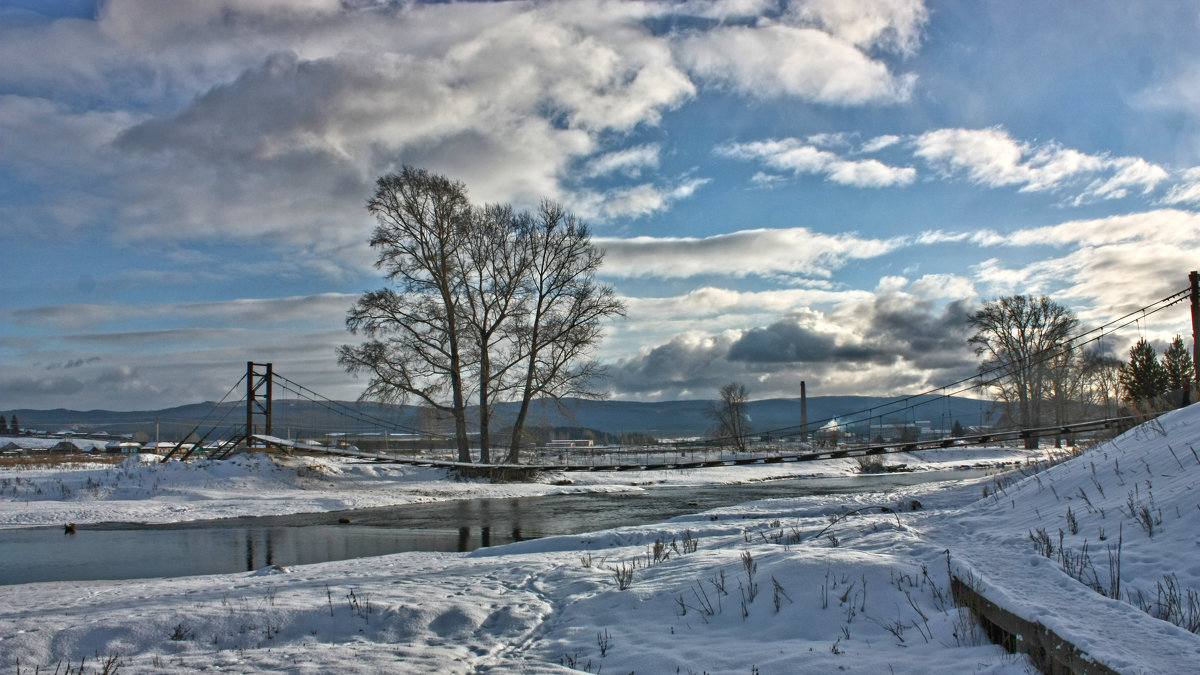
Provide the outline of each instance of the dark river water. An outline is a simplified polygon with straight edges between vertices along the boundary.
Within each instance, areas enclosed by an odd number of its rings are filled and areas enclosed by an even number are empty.
[[[761,499],[882,490],[908,485],[986,475],[990,470],[963,470],[846,477],[793,479],[734,485],[654,488],[629,493],[593,493],[498,499],[473,499],[336,512],[239,518],[152,525],[125,523],[79,525],[75,534],[66,536],[61,526],[0,530],[0,585],[47,581],[172,577],[256,570],[271,564],[287,566],[413,551],[466,551],[528,539],[659,522],[675,516]]]

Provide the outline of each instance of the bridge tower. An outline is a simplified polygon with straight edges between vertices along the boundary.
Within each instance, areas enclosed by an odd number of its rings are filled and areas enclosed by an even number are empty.
[[[246,443],[248,447],[259,447],[260,442],[254,440],[254,434],[272,435],[272,427],[273,363],[261,364],[247,361],[246,426]]]

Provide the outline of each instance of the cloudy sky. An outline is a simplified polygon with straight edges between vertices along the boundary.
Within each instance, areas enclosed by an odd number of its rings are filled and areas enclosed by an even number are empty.
[[[944,384],[972,372],[963,318],[980,302],[1010,293],[1048,294],[1094,324],[1183,289],[1200,253],[1200,7],[1185,2],[921,2],[917,0],[421,3],[364,0],[23,0],[0,2],[0,408],[144,409],[222,397],[250,360],[275,363],[277,371],[332,398],[353,399],[363,387],[335,365],[346,311],[357,294],[381,285],[367,241],[373,223],[364,206],[377,177],[408,163],[466,182],[473,200],[529,206],[549,196],[586,218],[607,254],[603,275],[629,303],[628,317],[613,323],[598,354],[611,368],[605,388],[622,399],[710,398],[722,383],[741,380],[754,398],[798,395],[798,381],[807,380],[810,394],[902,394]],[[1162,346],[1174,333],[1191,333],[1186,307],[1178,306],[1107,342],[1117,354],[1142,335]]]

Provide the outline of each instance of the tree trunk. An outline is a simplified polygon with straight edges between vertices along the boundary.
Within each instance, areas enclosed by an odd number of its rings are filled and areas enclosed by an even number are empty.
[[[520,461],[519,456],[521,436],[526,419],[532,395],[532,373],[527,378],[525,390],[522,396],[520,408],[512,429],[512,435],[506,463],[516,464]]]
[[[468,463],[472,461],[469,447],[467,425],[465,415],[465,403],[463,394],[462,379],[458,349],[456,344],[451,344],[451,381],[455,430],[458,449],[458,462]]]
[[[480,434],[479,442],[480,448],[480,462],[484,464],[491,464],[489,444],[489,419],[490,415],[489,404],[489,393],[488,388],[490,377],[490,359],[485,347],[480,356],[479,411],[480,420],[479,424]]]
[[[513,426],[507,462],[513,464],[519,463],[519,457],[521,437],[529,408],[534,389],[533,384],[535,374],[537,350],[536,345],[538,344],[542,314],[540,299],[534,315],[534,322],[531,328],[530,341],[530,355],[529,353],[524,387],[522,393],[519,411]]]

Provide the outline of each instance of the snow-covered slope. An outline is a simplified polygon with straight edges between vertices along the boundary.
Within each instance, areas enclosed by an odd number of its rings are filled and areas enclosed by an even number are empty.
[[[988,597],[1026,619],[1040,622],[1062,636],[1070,635],[1078,648],[1122,673],[1188,672],[1200,658],[1200,574],[1200,405],[1163,416],[1046,471],[1021,480],[997,479],[987,486],[987,497],[961,511],[945,514],[928,534],[946,541],[963,573],[973,574]],[[1146,621],[1147,613],[1166,621]]]

